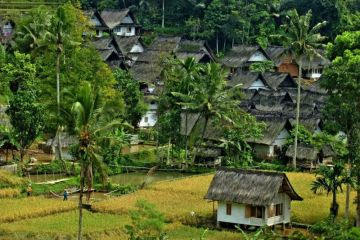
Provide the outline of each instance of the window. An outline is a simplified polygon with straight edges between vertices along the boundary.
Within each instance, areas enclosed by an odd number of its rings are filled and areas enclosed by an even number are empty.
[[[250,217],[259,218],[264,218],[264,212],[265,208],[262,206],[257,206],[247,205],[245,211],[245,217],[250,218]]]
[[[148,123],[148,117],[145,117],[144,120],[145,123]]]
[[[132,32],[132,28],[131,27],[127,27],[126,30],[127,33],[131,33]]]
[[[275,216],[279,216],[283,215],[283,204],[277,204],[275,207]]]
[[[232,206],[231,203],[227,203],[226,206],[226,213],[227,215],[231,215],[232,210]]]

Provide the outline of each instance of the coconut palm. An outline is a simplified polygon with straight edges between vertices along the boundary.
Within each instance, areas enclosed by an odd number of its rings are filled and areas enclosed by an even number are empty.
[[[324,41],[325,37],[321,36],[319,31],[326,23],[325,21],[317,24],[313,27],[311,27],[311,23],[312,13],[310,9],[306,14],[300,17],[296,10],[290,10],[288,17],[288,24],[283,25],[284,33],[280,35],[271,36],[281,41],[285,48],[287,53],[290,53],[295,60],[298,64],[297,92],[296,109],[296,123],[295,130],[294,153],[292,163],[294,169],[296,168],[297,148],[298,131],[300,110],[301,83],[303,62],[306,58],[310,60],[315,56],[323,58],[318,50],[324,47],[324,44],[320,43]]]
[[[73,122],[68,125],[72,126],[78,138],[78,144],[75,153],[75,158],[79,161],[81,169],[80,172],[80,185],[79,208],[79,224],[78,239],[82,239],[82,222],[83,192],[86,185],[87,191],[87,203],[89,200],[93,185],[93,170],[96,169],[104,179],[106,175],[104,166],[101,155],[100,157],[101,146],[101,142],[109,139],[109,133],[116,128],[125,124],[122,121],[116,118],[119,111],[119,105],[116,105],[116,102],[109,102],[103,103],[98,90],[94,90],[88,82],[80,88],[71,108],[71,114],[73,117]]]
[[[195,84],[193,92],[190,96],[182,93],[173,93],[173,95],[177,96],[182,100],[178,103],[185,107],[189,111],[200,114],[196,125],[202,124],[201,137],[201,141],[198,141],[199,144],[204,141],[206,129],[208,126],[209,120],[221,120],[231,124],[233,123],[231,116],[232,111],[238,108],[240,102],[238,98],[235,97],[237,89],[237,86],[230,89],[226,89],[226,77],[227,75],[225,71],[219,64],[211,63],[201,66],[199,82]]]
[[[338,214],[339,203],[337,203],[337,192],[340,191],[342,192],[342,184],[352,184],[352,179],[348,175],[344,165],[340,163],[336,163],[333,167],[321,166],[318,172],[320,176],[316,178],[316,180],[312,182],[311,190],[315,193],[321,192],[322,191],[326,191],[327,194],[332,193],[332,203],[330,209],[330,215],[335,218]]]

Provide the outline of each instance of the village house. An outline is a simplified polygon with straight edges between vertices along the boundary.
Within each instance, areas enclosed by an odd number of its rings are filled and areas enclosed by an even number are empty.
[[[103,61],[107,63],[110,67],[115,68],[117,68],[121,66],[124,61],[124,57],[121,51],[119,51],[119,47],[113,37],[106,37],[101,38],[96,38],[92,40],[92,42],[95,48],[99,53]]]
[[[249,139],[248,142],[253,148],[255,154],[258,158],[265,159],[270,159],[275,157],[281,154],[282,149],[290,135],[291,125],[288,120],[281,119],[277,119],[258,119],[266,123],[266,128],[263,133],[263,137],[256,139]]]
[[[261,89],[266,90],[271,90],[275,91],[281,89],[296,88],[297,86],[295,80],[287,73],[268,72],[264,73],[259,73],[247,71],[237,71],[226,84],[230,87],[233,87],[240,84],[241,89],[247,89],[251,90],[253,89],[257,90]]]
[[[265,50],[259,46],[255,45],[236,45],[231,48],[225,55],[221,62],[221,63],[225,68],[229,69],[230,74],[235,74],[239,70],[245,71],[249,71],[250,65],[254,63],[272,61]]]
[[[98,11],[87,13],[95,27],[97,37],[103,37],[105,33],[113,35],[123,36],[126,37],[138,35],[140,28],[140,26],[137,22],[132,12],[128,9],[122,9],[118,10],[104,10],[100,12]]]
[[[273,62],[276,67],[276,72],[289,73],[293,77],[298,77],[298,73],[299,67],[298,63],[290,53],[286,52],[285,48],[280,46],[271,46],[266,49],[268,55]],[[312,58],[306,57],[302,57],[302,62],[303,78],[312,79],[316,80],[320,78],[322,74],[323,70],[326,66],[330,65],[330,61],[328,59],[317,56],[310,57]],[[320,54],[324,55],[324,52],[319,50]]]
[[[154,127],[156,123],[158,118],[157,115],[158,106],[156,102],[156,101],[152,100],[148,105],[148,109],[144,116],[143,115],[141,119],[139,125],[140,128],[147,128]]]
[[[285,225],[291,223],[291,201],[302,201],[303,199],[296,193],[285,173],[234,169],[218,169],[214,177],[204,198],[209,200],[218,202],[217,215],[217,225],[220,226],[224,224],[232,224],[250,226],[271,226],[279,224]]]
[[[118,50],[124,57],[124,64],[125,66],[130,68],[137,60],[140,55],[144,52],[145,48],[145,46],[142,41],[140,36],[136,36],[124,37],[115,35],[114,38],[119,48]]]

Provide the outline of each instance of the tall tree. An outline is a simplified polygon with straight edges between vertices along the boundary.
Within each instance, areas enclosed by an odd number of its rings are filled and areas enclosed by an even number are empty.
[[[69,126],[73,128],[77,136],[78,140],[77,150],[75,152],[75,156],[80,164],[80,184],[79,207],[79,217],[78,240],[82,239],[83,215],[82,216],[83,204],[83,197],[84,187],[87,186],[87,201],[89,201],[93,185],[94,168],[96,169],[104,179],[106,174],[102,160],[101,151],[101,143],[104,139],[108,139],[110,131],[116,128],[124,125],[123,121],[116,118],[119,111],[119,105],[117,101],[102,102],[100,92],[92,87],[90,83],[85,83],[79,90],[71,109],[71,113],[73,117],[73,121],[70,122]]]
[[[291,54],[298,64],[297,90],[296,111],[295,142],[294,140],[294,153],[292,163],[293,168],[296,169],[298,128],[299,124],[300,110],[301,88],[302,74],[303,60],[307,59],[311,60],[315,56],[323,58],[319,52],[319,50],[325,46],[321,43],[326,39],[318,31],[327,23],[325,22],[317,23],[315,26],[311,27],[311,23],[312,13],[310,9],[306,15],[300,16],[299,15],[296,10],[291,10],[289,13],[288,24],[283,25],[284,33],[280,35],[273,35],[273,37],[281,41],[285,48],[287,53]]]
[[[20,159],[22,163],[27,150],[39,135],[43,129],[44,117],[43,109],[37,101],[36,81],[36,66],[30,62],[30,56],[28,55],[15,52],[13,62],[6,65],[2,70],[7,73],[7,77],[10,78],[10,88],[12,92],[9,103],[9,107],[6,111],[10,119],[10,122],[13,128],[14,137],[20,148]]]
[[[354,32],[346,32],[336,37],[334,44],[328,44],[328,55],[332,62],[330,67],[325,70],[323,77],[322,86],[328,90],[330,96],[325,111],[326,126],[335,132],[343,131],[347,137],[349,155],[348,160],[355,173],[357,184],[358,187],[360,183],[360,124],[359,126],[360,118],[360,86],[359,82],[360,76],[360,71],[359,67],[360,61],[360,31]],[[360,188],[357,187],[357,196],[356,200],[357,206],[357,226],[360,226]],[[347,210],[351,200],[347,196]],[[350,187],[347,187],[347,193],[350,192]]]

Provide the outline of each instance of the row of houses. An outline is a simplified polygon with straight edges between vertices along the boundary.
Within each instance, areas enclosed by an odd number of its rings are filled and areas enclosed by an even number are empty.
[[[147,47],[141,39],[141,28],[134,15],[128,8],[119,10],[88,11],[84,13],[90,18],[96,33],[92,40],[93,45],[99,52],[103,60],[112,68],[121,68],[130,72],[135,80],[139,82],[149,107],[147,112],[140,121],[139,127],[144,128],[155,127],[157,120],[157,109],[156,96],[164,83],[163,72],[166,60],[170,58],[184,60],[191,56],[199,63],[219,62],[229,73],[227,85],[230,88],[240,84],[244,95],[240,107],[267,124],[263,138],[255,140],[249,139],[257,156],[263,158],[273,158],[278,156],[290,134],[290,130],[294,125],[297,88],[296,78],[298,77],[299,63],[281,46],[271,46],[265,49],[259,46],[251,45],[234,45],[221,59],[217,58],[204,40],[190,40],[180,37],[159,36]],[[301,58],[303,69],[300,119],[302,124],[312,125],[309,129],[314,134],[322,130],[321,112],[324,108],[327,98],[326,92],[319,85],[319,79],[324,68],[329,65],[329,61],[315,56],[311,59]],[[272,67],[268,72],[262,73],[250,72],[250,66],[256,63],[271,63]],[[313,159],[307,166],[313,166],[319,159]],[[8,22],[3,24],[3,29],[7,29]],[[291,147],[288,152],[284,155],[290,155]]]
[[[265,48],[255,45],[235,45],[220,59],[215,57],[210,47],[202,40],[189,40],[182,37],[157,36],[149,46],[145,46],[141,40],[140,31],[141,27],[129,9],[124,9],[117,11],[105,10],[101,12],[96,11],[89,14],[95,26],[96,36],[93,41],[104,60],[112,67],[120,67],[130,71],[135,80],[139,82],[149,106],[148,110],[139,123],[139,127],[144,128],[155,127],[157,120],[157,104],[155,98],[164,84],[163,71],[165,67],[165,61],[170,58],[183,60],[191,56],[199,63],[219,62],[229,73],[227,85],[230,88],[240,84],[244,95],[241,104],[242,108],[267,125],[262,138],[258,139],[249,139],[249,143],[253,146],[256,156],[263,159],[271,159],[281,156],[290,158],[294,149],[290,146],[285,153],[283,148],[286,144],[291,130],[294,126],[299,65],[298,61],[281,46],[272,46]],[[326,92],[321,88],[318,80],[321,76],[324,68],[331,63],[327,59],[316,56],[310,59],[302,58],[302,84],[300,121],[313,135],[322,131],[322,117],[321,113],[325,106],[327,98]],[[330,148],[318,150],[311,146],[299,145],[298,154],[299,165],[308,168],[314,167],[332,152]],[[257,63],[271,63],[269,71],[264,73],[250,72],[251,65]],[[205,134],[208,138],[214,140],[217,136],[214,131],[208,130],[209,134]],[[194,126],[190,122],[188,129],[182,130],[183,134],[190,134]],[[213,155],[222,154],[218,149],[208,149]],[[199,122],[196,115],[189,116],[193,123]]]

